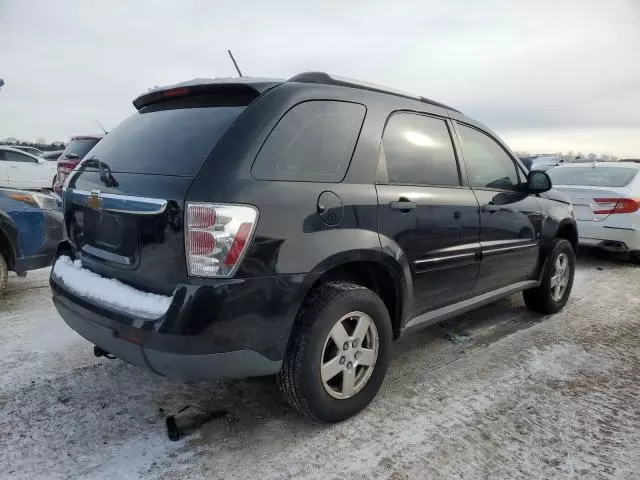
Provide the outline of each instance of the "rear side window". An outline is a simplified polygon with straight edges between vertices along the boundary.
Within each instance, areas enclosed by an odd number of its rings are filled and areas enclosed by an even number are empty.
[[[9,151],[4,151],[5,161],[15,162],[32,163],[37,163],[38,160],[23,154],[15,152]]]
[[[91,152],[90,157],[106,163],[114,173],[119,172],[182,176],[195,176],[217,143],[245,107],[241,106],[217,106],[222,102],[204,96],[160,102],[145,107],[124,121],[101,140]]]
[[[382,145],[384,158],[386,163],[389,183],[396,184],[410,184],[444,186],[460,186],[459,174],[450,133],[444,120],[423,115],[408,113],[396,113],[391,116],[384,131]]]
[[[263,145],[253,165],[252,174],[255,178],[266,180],[304,181],[321,182],[338,182],[343,179],[351,159],[365,115],[366,110],[363,105],[336,101],[309,101],[297,105],[288,111],[279,121]]]

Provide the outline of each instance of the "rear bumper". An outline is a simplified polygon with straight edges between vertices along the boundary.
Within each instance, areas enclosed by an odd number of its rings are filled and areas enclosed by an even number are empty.
[[[171,303],[165,314],[155,319],[143,318],[111,309],[73,293],[65,286],[64,281],[54,275],[54,268],[50,281],[54,305],[67,324],[92,343],[126,361],[169,377],[184,380],[196,380],[256,376],[276,373],[280,368],[295,316],[308,286],[313,280],[310,275],[290,275],[209,281],[198,280],[191,284],[177,284],[171,299]]]
[[[279,370],[282,362],[271,360],[252,350],[240,350],[221,353],[199,354],[184,354],[165,352],[144,347],[123,339],[119,337],[116,331],[95,322],[88,318],[87,312],[83,313],[75,309],[62,299],[54,297],[54,303],[58,311],[66,323],[83,337],[104,350],[127,362],[147,369],[161,375],[185,381],[226,378],[240,378],[273,374]]]
[[[583,246],[588,246],[597,247],[612,251],[633,251],[640,250],[640,230],[633,228],[624,228],[608,226],[604,221],[602,225],[598,222],[584,221],[578,221],[579,240],[579,244]]]

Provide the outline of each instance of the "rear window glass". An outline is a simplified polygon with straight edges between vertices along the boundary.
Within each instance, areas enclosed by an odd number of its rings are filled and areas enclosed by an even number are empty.
[[[263,145],[253,166],[252,173],[255,178],[269,180],[332,182],[340,182],[345,174],[355,147],[366,110],[363,105],[336,101],[308,101],[295,106],[282,117]]]
[[[62,155],[65,156],[76,154],[79,159],[85,158],[84,157],[99,141],[99,139],[78,139],[74,140],[71,140],[69,144]]]
[[[113,172],[143,173],[180,176],[195,176],[218,141],[244,109],[244,106],[211,106],[210,102],[200,106],[192,101],[162,102],[150,105],[127,119],[102,139],[91,153],[91,157],[107,164]],[[186,106],[190,108],[180,108]]]
[[[573,185],[588,186],[611,187],[622,187],[627,185],[633,180],[639,169],[608,167],[569,167],[565,168],[553,168],[547,171],[554,185]]]

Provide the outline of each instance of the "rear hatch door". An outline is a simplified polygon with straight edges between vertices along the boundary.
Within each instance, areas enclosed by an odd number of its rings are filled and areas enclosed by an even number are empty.
[[[211,94],[161,100],[143,107],[106,136],[90,153],[73,174],[64,195],[65,220],[69,238],[84,266],[101,275],[117,279],[141,289],[169,295],[177,283],[186,277],[183,222],[185,197],[193,180],[219,140],[250,101],[244,94],[237,100],[228,91],[223,95]]]

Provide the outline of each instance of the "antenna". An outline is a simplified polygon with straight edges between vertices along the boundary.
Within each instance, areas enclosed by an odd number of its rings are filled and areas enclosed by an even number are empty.
[[[95,122],[105,134],[109,133],[107,131],[100,122],[96,119]]]
[[[243,77],[242,72],[241,72],[237,63],[231,51],[232,50],[228,50],[228,53],[234,65],[234,66],[238,73],[239,77]]]

